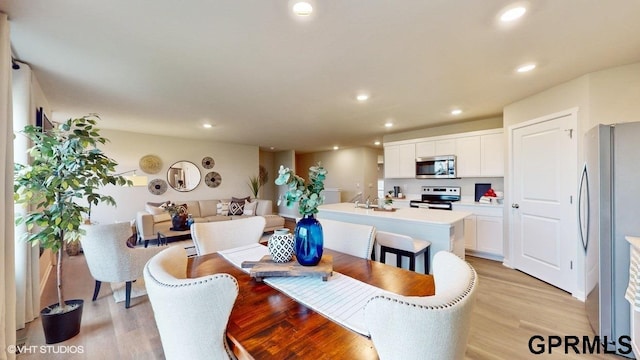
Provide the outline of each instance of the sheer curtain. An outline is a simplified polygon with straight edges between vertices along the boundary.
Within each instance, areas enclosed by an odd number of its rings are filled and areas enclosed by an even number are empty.
[[[0,12],[0,145],[0,186],[0,230],[0,281],[4,282],[0,289],[0,359],[15,359],[15,354],[8,351],[8,346],[16,344],[16,322],[15,313],[16,307],[14,227],[13,190],[13,136],[11,86],[11,57],[8,20],[6,14]]]
[[[16,241],[15,247],[16,311],[16,329],[24,328],[26,324],[37,317],[40,308],[39,297],[40,293],[39,288],[40,283],[39,276],[39,248],[22,241]],[[12,70],[12,89],[13,125],[15,132],[35,120],[35,105],[33,100],[32,81],[32,73],[29,66],[21,63],[20,68]],[[27,151],[29,144],[28,139],[24,136],[16,135],[13,146],[14,154],[14,160],[17,163],[25,164],[29,161]],[[15,228],[15,238],[20,239],[22,234],[26,231],[26,226],[22,225]],[[16,215],[26,213],[26,207],[22,205],[15,205],[14,210]]]

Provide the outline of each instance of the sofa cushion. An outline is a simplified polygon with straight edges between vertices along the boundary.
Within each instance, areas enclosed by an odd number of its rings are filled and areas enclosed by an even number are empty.
[[[171,219],[171,217],[169,213],[165,211],[164,213],[153,215],[153,219],[154,223],[156,223],[166,221],[170,221]]]
[[[246,201],[250,201],[249,197],[242,198],[238,198],[232,197],[229,207],[229,215],[243,215],[245,203]]]
[[[243,211],[243,215],[248,216],[255,216],[256,214],[256,210],[258,202],[256,201],[251,202],[245,200],[244,208]]]
[[[197,203],[199,203],[200,216],[198,217],[202,217],[204,218],[209,216],[213,216],[217,215],[217,205],[219,202],[219,200],[201,200]]]
[[[192,215],[192,217],[201,217],[200,207],[199,206],[199,202],[197,201],[184,201],[182,205],[186,205],[187,209],[186,213]]]

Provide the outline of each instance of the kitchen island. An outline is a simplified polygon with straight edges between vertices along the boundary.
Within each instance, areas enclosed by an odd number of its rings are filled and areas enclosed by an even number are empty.
[[[327,219],[375,226],[377,230],[391,232],[406,235],[418,239],[431,241],[431,256],[440,251],[447,251],[452,252],[464,259],[465,254],[464,233],[464,218],[473,214],[465,211],[451,211],[431,209],[411,208],[399,208],[394,211],[380,211],[370,208],[356,207],[354,203],[321,204],[317,218],[322,219]]]

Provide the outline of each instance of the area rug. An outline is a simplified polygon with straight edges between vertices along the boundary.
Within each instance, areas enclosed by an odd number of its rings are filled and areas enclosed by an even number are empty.
[[[121,283],[110,283],[115,301],[116,303],[125,301],[126,289],[125,284],[127,284],[123,282]],[[147,294],[143,278],[141,278],[132,283],[131,299],[138,297],[143,296]]]

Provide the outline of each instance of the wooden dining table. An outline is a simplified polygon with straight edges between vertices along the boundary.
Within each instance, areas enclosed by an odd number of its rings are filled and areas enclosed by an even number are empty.
[[[264,283],[251,278],[249,274],[235,266],[218,253],[214,253],[190,258],[188,262],[187,276],[192,278],[219,273],[227,273],[238,279],[239,293],[228,322],[227,335],[234,352],[242,358],[267,359],[377,359],[377,354],[371,339],[338,324]],[[426,296],[435,294],[433,277],[327,249],[324,253],[333,256],[333,270],[376,287],[401,295],[414,296]]]

